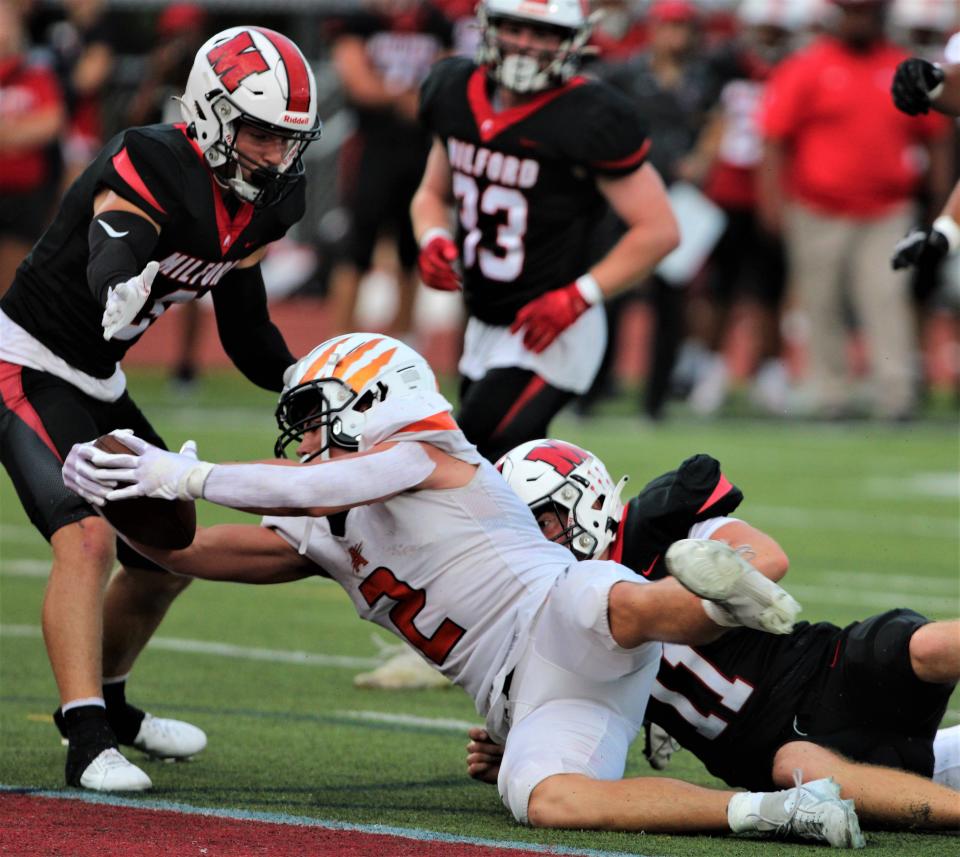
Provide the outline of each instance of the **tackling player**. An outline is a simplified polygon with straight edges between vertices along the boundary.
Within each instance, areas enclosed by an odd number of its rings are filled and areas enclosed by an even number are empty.
[[[834,776],[866,825],[950,829],[960,826],[960,806],[956,792],[929,780],[934,771],[934,737],[960,673],[960,622],[930,622],[911,610],[893,610],[841,629],[829,623],[800,623],[790,635],[774,636],[739,627],[703,646],[666,644],[646,715],[702,760],[709,771],[731,785],[767,790],[789,784],[796,768],[811,778]],[[600,459],[564,441],[538,439],[512,450],[496,465],[515,492],[528,504],[545,536],[567,546],[579,560],[614,559],[651,581],[666,576],[669,547],[693,538],[725,543],[766,575],[777,580],[787,572],[787,557],[771,537],[731,515],[744,496],[722,473],[718,462],[705,454],[687,459],[678,469],[656,478],[626,505],[619,498],[627,477],[615,484]],[[493,781],[502,751],[483,730],[474,729],[468,749],[468,770],[474,778]],[[719,624],[728,624],[721,608],[708,602],[706,609]]]
[[[678,228],[660,177],[645,160],[650,141],[635,106],[611,86],[575,75],[591,27],[579,0],[534,4],[520,0],[482,0],[477,10],[483,37],[478,64],[457,56],[437,63],[421,89],[420,119],[436,138],[410,211],[420,248],[419,270],[426,286],[447,291],[463,290],[469,317],[459,369],[463,378],[458,419],[465,434],[490,461],[521,442],[544,434],[552,417],[575,395],[587,391],[599,368],[607,336],[602,300],[642,280],[678,242]],[[609,205],[626,225],[626,233],[596,265],[590,235]],[[457,208],[456,240],[449,231],[451,203]]]
[[[157,445],[164,444],[130,397],[119,361],[150,325],[170,307],[212,293],[220,341],[235,364],[254,384],[280,391],[284,372],[295,361],[268,315],[260,264],[268,244],[282,237],[304,212],[303,150],[320,135],[315,80],[300,50],[282,34],[256,27],[236,27],[215,35],[199,49],[181,101],[184,123],[132,128],[113,138],[69,190],[53,223],[21,265],[0,309],[0,455],[31,521],[52,545],[53,564],[43,606],[43,634],[62,702],[56,721],[69,740],[66,767],[67,785],[120,792],[150,788],[149,776],[117,752],[118,741],[160,756],[187,757],[206,746],[203,733],[191,725],[152,717],[125,702],[125,680],[137,656],[187,581],[167,574],[123,544],[114,549],[115,534],[83,499],[62,486],[60,463],[74,443],[128,425]],[[103,595],[116,556],[123,566]]]
[[[834,783],[826,779],[771,794],[715,791],[674,780],[622,779],[628,746],[638,731],[661,653],[660,639],[706,642],[723,631],[675,580],[646,584],[615,562],[574,563],[566,550],[542,538],[528,509],[460,431],[426,361],[400,341],[370,334],[353,334],[325,342],[296,364],[278,406],[278,455],[295,442],[301,462],[216,465],[158,449],[134,436],[123,437],[136,455],[108,455],[89,443],[75,446],[64,464],[64,480],[94,503],[136,496],[203,498],[221,505],[268,514],[261,526],[221,526],[199,531],[191,548],[148,553],[171,570],[219,580],[272,584],[321,574],[332,578],[347,591],[359,615],[404,638],[472,697],[490,732],[507,741],[500,777],[501,796],[517,820],[537,826],[685,832],[765,831],[855,847],[864,844],[851,803],[838,800]],[[753,568],[737,566],[723,579],[700,580],[696,553],[680,553],[670,569],[692,588],[725,604],[738,618],[725,620],[786,632],[799,605]]]

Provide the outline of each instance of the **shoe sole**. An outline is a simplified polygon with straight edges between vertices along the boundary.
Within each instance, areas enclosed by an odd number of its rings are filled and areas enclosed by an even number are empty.
[[[801,608],[799,603],[775,583],[764,577],[751,565],[722,542],[715,540],[683,539],[672,544],[666,554],[665,559],[669,572],[687,589],[700,597],[710,601],[724,603],[734,594],[744,596],[763,608],[756,616],[758,622],[767,633],[782,635],[791,632]]]

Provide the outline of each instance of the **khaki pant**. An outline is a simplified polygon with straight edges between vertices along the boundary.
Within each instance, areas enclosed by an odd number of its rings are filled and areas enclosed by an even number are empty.
[[[916,335],[907,274],[891,270],[890,259],[894,245],[911,226],[912,214],[909,204],[898,208],[887,216],[872,220],[857,220],[827,215],[795,203],[787,213],[786,236],[791,282],[798,305],[806,311],[809,322],[809,381],[818,406],[824,413],[841,412],[848,408],[853,390],[847,360],[847,330],[843,307],[847,295],[867,344],[873,411],[879,417],[891,418],[910,413],[915,405],[914,378]]]

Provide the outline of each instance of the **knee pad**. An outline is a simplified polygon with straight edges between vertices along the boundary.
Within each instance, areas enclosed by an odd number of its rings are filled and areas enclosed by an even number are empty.
[[[528,813],[530,796],[534,788],[547,777],[559,771],[547,771],[532,758],[521,755],[513,761],[508,763],[506,756],[501,766],[498,778],[498,790],[503,803],[517,821],[522,824],[529,824]]]

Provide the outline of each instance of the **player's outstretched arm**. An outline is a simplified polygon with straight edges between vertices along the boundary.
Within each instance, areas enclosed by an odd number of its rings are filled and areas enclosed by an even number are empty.
[[[108,454],[90,443],[74,445],[64,462],[64,483],[93,504],[142,497],[189,500],[202,498],[219,505],[259,514],[324,516],[381,501],[413,488],[459,488],[471,479],[476,468],[449,456],[429,445],[415,442],[381,444],[369,451],[343,455],[331,460],[299,465],[285,461],[214,465],[197,459],[195,446],[190,441],[177,453],[162,450],[124,430],[122,441],[134,454]]]
[[[255,525],[220,525],[209,528],[199,528],[191,545],[187,548],[175,551],[153,548],[125,538],[134,549],[168,570],[176,573],[207,580],[256,584],[271,584],[289,582],[323,573],[318,567],[271,529]]]

